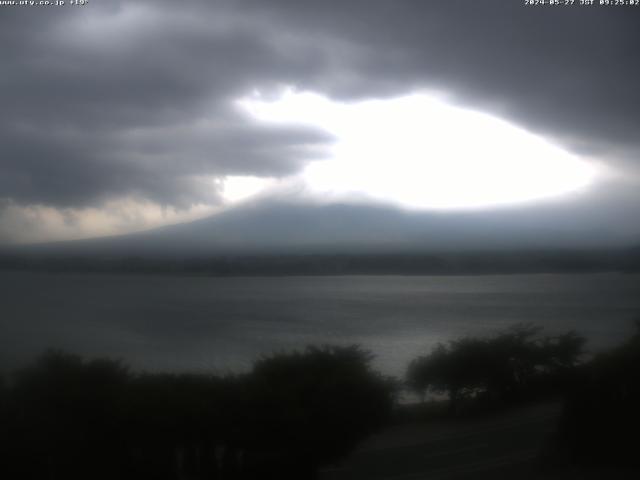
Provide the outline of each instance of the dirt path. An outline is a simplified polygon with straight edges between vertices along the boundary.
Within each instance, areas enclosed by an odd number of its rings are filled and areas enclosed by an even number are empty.
[[[407,425],[390,428],[369,439],[343,464],[322,472],[320,479],[325,480],[413,480],[466,479],[533,478],[534,462],[546,438],[554,431],[560,410],[560,404],[556,402],[528,406],[480,419],[466,420],[445,420],[419,425]]]

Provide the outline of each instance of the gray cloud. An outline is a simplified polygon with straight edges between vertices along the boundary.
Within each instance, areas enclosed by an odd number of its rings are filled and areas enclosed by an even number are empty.
[[[578,150],[600,154],[614,149],[620,161],[638,153],[640,91],[636,85],[640,70],[637,46],[640,42],[640,9],[621,9],[602,7],[525,7],[522,2],[498,0],[478,2],[455,0],[444,2],[422,2],[418,0],[334,2],[322,2],[310,7],[307,3],[282,0],[278,19],[273,19],[315,34],[341,38],[362,48],[350,84],[325,86],[335,94],[349,97],[399,93],[413,87],[431,86],[452,93],[453,100],[497,113],[557,139]],[[262,14],[273,12],[273,2],[268,2],[269,9]]]
[[[212,184],[209,192],[197,187],[193,177],[208,175],[284,175],[296,171],[305,160],[304,147],[328,141],[325,134],[307,130],[257,128],[233,110],[230,102],[256,85],[268,85],[278,80],[279,71],[314,70],[308,65],[287,65],[271,47],[263,42],[258,31],[243,27],[238,19],[237,28],[209,29],[197,10],[182,12],[183,18],[172,16],[176,7],[149,5],[104,9],[52,16],[45,12],[10,12],[1,42],[14,46],[3,64],[9,74],[0,79],[0,93],[4,114],[0,122],[1,164],[0,192],[15,202],[72,207],[98,203],[114,196],[134,194],[163,203],[180,205],[203,201],[215,203],[217,192]],[[123,38],[106,38],[107,34],[120,34]],[[200,23],[203,27],[192,32],[189,28]]]
[[[0,17],[1,66],[0,85],[0,197],[22,205],[38,204],[63,208],[94,206],[125,195],[180,207],[220,200],[215,186],[202,178],[226,175],[282,176],[296,172],[308,161],[307,146],[324,146],[331,140],[315,130],[256,127],[237,113],[229,102],[255,88],[271,89],[283,84],[314,90],[345,100],[404,94],[414,88],[433,88],[447,92],[454,102],[495,113],[562,142],[568,148],[602,158],[625,171],[638,173],[640,110],[638,8],[570,7],[527,7],[518,1],[473,1],[367,0],[304,2],[297,0],[188,2],[150,1],[134,2],[101,2],[82,8],[4,8]]]

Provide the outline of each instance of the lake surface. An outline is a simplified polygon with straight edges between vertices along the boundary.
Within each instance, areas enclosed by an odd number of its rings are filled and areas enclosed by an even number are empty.
[[[640,315],[640,276],[614,273],[582,275],[402,276],[278,277],[225,278],[209,277],[82,274],[55,274],[0,271],[0,362],[9,368],[32,358],[49,346],[83,354],[118,357],[138,369],[243,371],[261,354],[324,343],[341,344],[358,343],[377,354],[376,366],[385,373],[401,375],[412,357],[428,352],[436,343],[468,334],[492,334],[518,322],[531,322],[543,326],[548,335],[574,329],[587,337],[592,351],[616,344],[633,331],[633,319]]]

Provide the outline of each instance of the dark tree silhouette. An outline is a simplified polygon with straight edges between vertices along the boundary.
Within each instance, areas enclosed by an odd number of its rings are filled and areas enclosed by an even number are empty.
[[[565,405],[554,449],[555,460],[575,465],[611,467],[619,468],[628,467],[640,468],[640,458],[637,451],[638,444],[636,440],[640,427],[640,335],[640,321],[637,321],[637,333],[619,347],[598,355],[584,367],[580,381],[571,392]]]
[[[276,457],[284,455],[298,459],[298,477],[320,465],[336,460],[344,456],[363,438],[384,422],[390,414],[393,400],[394,385],[387,379],[374,372],[370,365],[372,355],[356,346],[344,347],[326,347],[321,348],[309,347],[306,351],[264,357],[255,364],[249,387],[251,391],[251,426],[257,429],[245,437],[254,439],[249,447],[264,454]]]
[[[371,355],[357,346],[309,348],[303,352],[283,353],[261,358],[247,375],[223,377],[202,374],[133,374],[119,362],[105,359],[85,360],[78,356],[56,351],[46,352],[31,366],[16,373],[12,385],[0,384],[0,472],[8,478],[39,479],[203,479],[313,478],[317,467],[344,456],[363,438],[383,423],[392,409],[393,385],[370,368]]]
[[[80,357],[51,350],[40,357],[34,365],[18,373],[13,387],[10,409],[10,424],[12,428],[12,451],[17,457],[12,464],[23,478],[82,478],[88,475],[97,478],[109,478],[120,474],[125,467],[118,459],[125,459],[122,455],[112,456],[106,453],[116,451],[121,453],[125,448],[118,433],[120,428],[117,412],[119,392],[128,379],[127,370],[118,362],[100,359],[85,363]],[[96,465],[105,465],[94,473]]]
[[[519,399],[535,385],[541,385],[552,377],[556,378],[560,373],[565,374],[576,366],[583,352],[584,339],[573,332],[553,337],[540,337],[540,327],[519,324],[492,338],[467,337],[452,341],[448,345],[438,344],[430,354],[416,358],[409,365],[406,376],[406,384],[423,397],[428,392],[448,395],[450,402],[450,411],[455,414],[462,399],[477,398],[488,399],[492,402],[509,402]]]

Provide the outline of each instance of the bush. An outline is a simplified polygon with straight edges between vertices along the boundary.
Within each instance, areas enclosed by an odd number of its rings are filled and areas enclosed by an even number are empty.
[[[621,346],[597,356],[583,369],[581,381],[569,396],[562,415],[555,453],[571,464],[593,466],[640,467],[640,458],[637,453],[637,443],[636,438],[640,429],[640,325],[638,332]]]
[[[177,374],[133,374],[119,362],[105,359],[87,361],[78,356],[56,351],[47,352],[31,366],[17,373],[11,388],[0,382],[0,419],[4,428],[0,434],[0,463],[7,478],[121,479],[226,478],[265,478],[275,474],[280,478],[312,478],[318,466],[344,456],[365,436],[382,424],[390,412],[393,399],[392,384],[370,368],[371,355],[357,346],[309,348],[305,351],[273,355],[257,361],[252,372],[242,376],[222,378],[209,375]]]
[[[252,407],[247,410],[252,412],[253,424],[259,429],[250,436],[272,448],[293,451],[297,457],[308,457],[315,465],[333,461],[345,455],[363,438],[385,422],[390,414],[393,400],[393,383],[371,370],[370,363],[372,356],[358,347],[327,347],[320,348],[311,347],[301,353],[281,354],[261,359],[255,365],[250,379]]]
[[[555,337],[539,337],[540,328],[529,325],[517,325],[493,338],[466,337],[446,344],[440,344],[428,355],[415,358],[407,368],[406,381],[408,386],[423,397],[429,392],[449,395],[451,412],[456,411],[461,400],[471,398],[484,398],[490,401],[511,402],[531,393],[533,385],[542,385],[544,380],[560,377],[575,368],[583,352],[584,339],[572,331]]]

